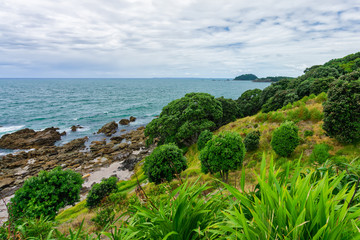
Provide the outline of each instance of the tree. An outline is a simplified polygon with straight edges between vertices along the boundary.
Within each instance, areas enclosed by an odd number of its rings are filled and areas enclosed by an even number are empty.
[[[223,97],[219,97],[221,98],[216,98],[221,104],[223,112],[223,115],[218,125],[221,126],[234,121],[238,118],[244,117],[243,116],[237,103],[237,102],[232,99],[227,99]]]
[[[199,136],[197,143],[197,147],[199,151],[203,149],[208,141],[212,139],[213,135],[213,133],[208,130],[204,130]]]
[[[244,143],[246,150],[247,151],[251,151],[255,150],[259,147],[260,135],[260,131],[256,130],[258,131],[253,131],[246,135],[246,137],[244,139]]]
[[[339,80],[332,83],[328,93],[328,98],[324,105],[324,121],[323,128],[329,136],[336,138],[339,141],[343,143],[357,143],[360,139],[360,72],[354,72],[340,78]]]
[[[279,156],[286,157],[291,155],[291,154],[299,144],[298,128],[294,123],[290,121],[286,121],[286,122],[282,124],[276,129],[274,131],[272,136],[271,145],[273,149]]]
[[[100,204],[103,199],[115,190],[117,189],[117,183],[118,179],[115,177],[110,177],[106,179],[102,179],[100,183],[95,183],[97,184],[93,185],[88,195],[86,200],[86,204],[89,208],[93,208]]]
[[[82,175],[71,170],[62,170],[60,166],[50,171],[40,171],[38,176],[32,177],[26,180],[25,181],[22,187],[15,192],[15,196],[11,199],[10,208],[10,215],[16,219],[23,217],[36,218],[42,215],[53,219],[56,215],[59,209],[76,202],[80,200],[80,190],[83,182]]]
[[[296,91],[296,93],[299,99],[300,99],[306,96],[309,96],[311,91],[311,85],[312,81],[310,80],[306,80],[302,82],[297,86]]]
[[[314,79],[311,83],[310,89],[310,93],[313,94],[317,95],[323,92],[327,93],[328,89],[329,89],[330,85],[335,79],[334,77],[327,77],[325,78],[320,78]]]
[[[298,98],[296,94],[294,94],[294,90],[280,90],[276,92],[274,96],[269,99],[262,107],[262,111],[266,113],[267,112],[273,111],[277,110],[281,108],[286,104],[290,103],[297,100],[297,98]]]
[[[244,117],[247,116],[251,116],[257,113],[261,108],[261,101],[260,101],[262,90],[258,89],[251,89],[253,90],[248,90],[243,93],[237,100],[240,110]]]
[[[175,144],[166,144],[156,148],[149,156],[145,158],[144,170],[148,177],[150,182],[154,182],[158,184],[164,181],[171,181],[175,176],[175,174],[179,174],[187,168],[186,159],[183,155],[182,150],[178,148]]]
[[[173,142],[179,145],[189,146],[197,140],[199,134],[204,130],[215,130],[217,127],[223,116],[223,110],[220,102],[211,95],[206,93],[188,93],[182,98],[173,101],[164,107],[159,117],[153,120],[146,126],[145,135],[149,137],[150,144],[154,138],[159,138],[159,144],[169,143]]]
[[[230,170],[234,170],[241,166],[245,155],[245,148],[241,137],[238,133],[230,132],[223,132],[218,135],[214,136],[210,141],[208,141],[204,149],[200,153],[201,168],[204,173],[210,172],[212,174],[219,172],[224,182],[228,182],[228,175]]]

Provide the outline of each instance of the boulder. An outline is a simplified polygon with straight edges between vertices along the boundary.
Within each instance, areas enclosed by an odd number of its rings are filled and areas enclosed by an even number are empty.
[[[130,116],[130,120],[129,118],[130,122],[135,122],[136,118],[137,117]]]
[[[84,148],[85,148],[85,143],[88,139],[88,137],[84,137],[84,138],[75,139],[71,141],[70,142],[63,145],[62,148],[64,152],[70,152],[76,150],[80,150]]]
[[[118,122],[122,125],[128,125],[130,122],[130,120],[128,119],[122,119]]]
[[[75,130],[76,132],[78,128],[79,129],[84,128],[82,126],[78,125],[74,125],[71,127],[71,131],[75,132]]]
[[[112,122],[110,122],[104,125],[97,133],[100,134],[98,133],[103,133],[107,136],[111,136],[112,134],[116,133],[118,126],[118,124],[114,121]]]
[[[46,129],[42,131],[35,131],[31,129],[26,128],[10,134],[3,135],[0,139],[0,148],[9,149],[25,149],[38,148],[44,146],[53,146],[55,142],[61,139],[61,135],[58,131],[57,132],[58,128],[51,127]]]

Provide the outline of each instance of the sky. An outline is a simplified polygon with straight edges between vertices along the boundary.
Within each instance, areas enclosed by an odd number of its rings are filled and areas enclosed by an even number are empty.
[[[149,77],[187,77],[232,78],[240,74],[253,73],[259,77],[272,76],[300,76],[306,67],[324,63],[331,59],[338,58],[360,51],[360,0],[272,0],[255,0],[249,1],[237,0],[99,0],[3,0],[0,3],[0,78],[25,77],[33,78],[48,77],[138,78]]]

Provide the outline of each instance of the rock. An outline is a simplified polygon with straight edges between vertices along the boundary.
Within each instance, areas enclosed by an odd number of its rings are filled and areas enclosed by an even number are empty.
[[[122,125],[128,125],[130,122],[130,120],[128,119],[122,119],[118,122]]]
[[[114,121],[109,123],[108,123],[103,126],[97,133],[100,134],[98,133],[103,133],[107,136],[110,136],[115,133],[118,127],[118,124]]]
[[[126,130],[125,129],[121,129],[120,132],[125,132]]]
[[[26,128],[10,134],[6,134],[1,137],[0,142],[0,148],[11,149],[25,149],[38,148],[44,146],[53,146],[55,142],[61,139],[61,133],[57,132],[58,128],[51,127],[44,130],[35,132],[34,130]]]
[[[129,118],[130,122],[135,122],[136,118],[137,117],[130,116],[130,120]]]
[[[127,143],[120,143],[119,146],[120,149],[123,149],[129,146],[129,144]]]
[[[88,137],[84,137],[84,138],[75,139],[71,141],[68,143],[64,144],[62,148],[64,152],[70,152],[75,150],[79,150],[85,148],[85,143],[88,139]]]
[[[71,127],[71,131],[75,132],[75,130],[76,132],[78,128],[79,129],[84,128],[82,126],[78,125],[74,125]]]
[[[109,139],[112,141],[117,142],[121,142],[124,138],[124,136],[115,136]]]
[[[15,180],[16,179],[10,178],[4,178],[6,179],[1,179],[0,184],[0,189],[2,189],[10,186]]]
[[[59,135],[64,136],[66,135],[66,132],[64,131]]]
[[[136,129],[139,131],[145,130],[145,128],[146,127],[142,126]]]

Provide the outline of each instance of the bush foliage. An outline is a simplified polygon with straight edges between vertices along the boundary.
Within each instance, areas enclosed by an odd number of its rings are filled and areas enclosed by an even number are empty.
[[[93,208],[99,205],[104,198],[108,196],[114,191],[117,189],[117,183],[118,179],[115,177],[110,177],[106,179],[102,179],[100,183],[97,183],[93,185],[88,195],[86,200],[86,204],[89,208]]]
[[[329,151],[329,146],[326,144],[318,144],[316,145],[315,145],[313,150],[310,156],[310,160],[313,162],[317,162],[321,164],[325,162],[330,156]]]
[[[222,120],[223,114],[222,104],[211,95],[206,93],[188,93],[183,97],[173,101],[163,108],[159,118],[154,119],[146,126],[145,135],[149,137],[150,144],[154,138],[159,138],[159,144],[170,143],[175,143],[178,145],[182,145],[189,146],[197,140],[199,134],[204,130],[215,130],[221,120]]]
[[[237,133],[233,132],[224,132],[216,135],[207,143],[205,147],[200,153],[201,168],[204,173],[210,172],[212,174],[219,172],[224,182],[228,180],[228,174],[230,170],[234,170],[241,166],[245,155],[245,147],[242,140],[241,136]]]
[[[83,182],[82,175],[71,170],[62,170],[60,166],[50,171],[41,171],[37,176],[26,179],[22,187],[15,192],[15,196],[11,199],[10,208],[10,215],[16,219],[23,217],[36,218],[43,216],[53,219],[60,208],[61,208],[79,201],[80,197],[79,198],[80,190]]]
[[[171,181],[175,176],[175,174],[179,174],[187,168],[186,160],[181,149],[180,149],[174,144],[166,144],[156,148],[149,156],[145,158],[144,170],[148,177],[150,182],[154,182],[158,184],[164,181]]]
[[[276,129],[274,131],[272,136],[271,145],[273,149],[279,156],[286,157],[290,155],[295,149],[299,144],[298,128],[294,123],[290,121],[286,121],[286,122],[282,124]]]
[[[345,143],[354,143],[360,141],[360,80],[358,76],[355,77],[356,80],[353,78],[355,74],[350,74],[345,76],[340,80],[334,82],[328,92],[328,98],[324,105],[324,121],[323,128],[329,136],[336,138],[339,141]]]
[[[253,115],[260,111],[261,107],[261,103],[260,99],[262,91],[263,90],[257,89],[251,89],[253,90],[248,90],[243,93],[237,100],[237,102],[241,111],[241,112],[244,117]]]
[[[244,139],[244,143],[246,150],[247,151],[251,151],[255,150],[259,147],[260,135],[260,131],[253,131],[246,135],[246,137]]]
[[[208,130],[204,130],[199,136],[197,143],[197,147],[199,151],[203,149],[208,141],[212,139],[213,135],[213,133]]]

